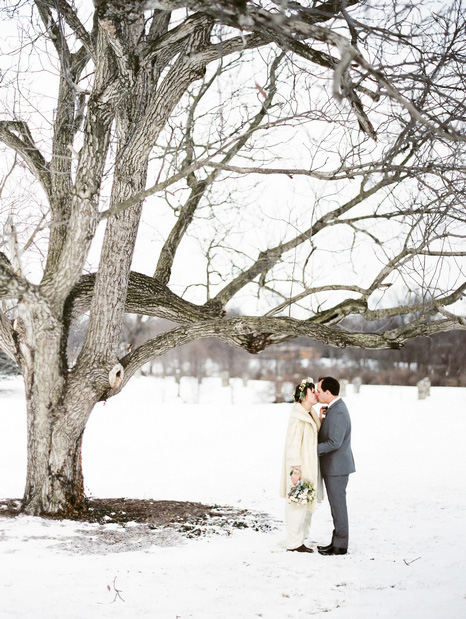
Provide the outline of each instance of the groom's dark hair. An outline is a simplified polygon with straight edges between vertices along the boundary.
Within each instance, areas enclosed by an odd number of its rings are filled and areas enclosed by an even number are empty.
[[[326,391],[330,391],[331,395],[338,396],[340,392],[340,384],[336,378],[330,377],[324,377],[320,378],[318,382],[321,382],[321,390],[325,392]]]

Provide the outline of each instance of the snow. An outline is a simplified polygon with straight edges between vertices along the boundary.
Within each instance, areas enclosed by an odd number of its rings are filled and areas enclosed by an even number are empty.
[[[83,451],[86,491],[91,496],[188,500],[227,505],[268,513],[278,527],[269,532],[238,530],[233,533],[188,540],[154,531],[153,541],[142,538],[138,527],[41,520],[33,517],[0,518],[0,618],[135,618],[178,619],[345,617],[466,618],[466,538],[465,534],[466,480],[466,388],[432,388],[430,398],[418,401],[416,387],[362,386],[360,394],[349,393],[346,399],[353,422],[353,448],[357,469],[349,482],[350,550],[347,556],[327,557],[284,551],[283,502],[277,495],[285,430],[291,405],[259,402],[266,389],[251,381],[247,389],[238,381],[223,389],[213,378],[202,387],[197,405],[188,402],[195,390],[185,379],[178,399],[176,385],[156,379],[135,378],[118,397],[95,408],[86,430]],[[25,405],[20,379],[0,382],[0,497],[21,497],[26,469]],[[328,505],[324,502],[314,514],[309,544],[327,544],[332,530]]]

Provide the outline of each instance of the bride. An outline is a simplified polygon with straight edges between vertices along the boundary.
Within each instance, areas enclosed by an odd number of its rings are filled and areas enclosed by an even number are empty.
[[[313,553],[312,549],[303,544],[308,535],[312,516],[317,502],[321,502],[323,494],[317,451],[318,437],[321,421],[313,407],[318,401],[314,384],[311,378],[306,378],[296,388],[294,396],[294,405],[291,411],[287,430],[280,488],[280,496],[287,499],[289,491],[300,481],[309,482],[316,489],[317,495],[312,502],[301,505],[287,501],[285,511],[285,520],[287,535],[286,547],[290,551]]]

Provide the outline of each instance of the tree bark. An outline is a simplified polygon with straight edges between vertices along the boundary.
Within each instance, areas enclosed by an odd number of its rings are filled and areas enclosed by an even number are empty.
[[[105,380],[103,372],[101,377],[95,375],[89,380],[83,380],[81,376],[70,374],[68,378],[62,378],[57,386],[51,385],[50,376],[53,373],[37,371],[45,363],[35,354],[32,370],[22,368],[26,383],[28,456],[26,485],[23,500],[23,512],[34,515],[56,515],[62,517],[74,516],[81,511],[84,505],[84,489],[81,452],[83,433],[92,410],[98,398],[95,393],[101,390]]]
[[[49,515],[72,516],[83,507],[84,492],[81,459],[81,445],[85,425],[103,387],[108,385],[105,381],[105,372],[83,378],[68,371],[63,352],[63,344],[66,334],[62,321],[53,311],[42,295],[38,294],[32,308],[20,303],[18,319],[15,323],[14,339],[17,344],[16,357],[24,379],[27,405],[27,436],[28,452],[26,485],[23,500],[23,509],[25,513],[36,515]]]
[[[83,430],[78,430],[63,410],[56,410],[61,422],[57,424],[51,416],[38,413],[41,408],[28,398],[28,461],[26,485],[23,500],[23,512],[32,515],[56,515],[62,517],[68,517],[78,514],[84,506],[84,489],[81,452]]]

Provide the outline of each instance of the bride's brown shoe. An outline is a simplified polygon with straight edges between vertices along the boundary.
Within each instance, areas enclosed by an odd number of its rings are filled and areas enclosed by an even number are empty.
[[[314,551],[313,549],[309,548],[303,544],[299,547],[294,549],[286,549],[289,551],[302,552],[309,553],[313,553]]]

